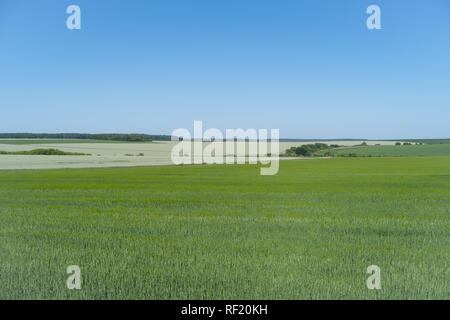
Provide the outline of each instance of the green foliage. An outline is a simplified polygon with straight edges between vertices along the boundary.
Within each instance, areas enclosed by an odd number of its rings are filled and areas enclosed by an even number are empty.
[[[307,144],[296,147],[295,146],[290,148],[286,150],[286,155],[291,156],[312,156],[317,155],[317,151],[333,148],[338,147],[338,145],[332,145],[328,146],[327,144],[321,143],[317,143],[313,144]]]
[[[14,133],[0,133],[0,139],[90,139],[90,134],[70,133]]]
[[[412,142],[410,143],[427,144],[450,144],[450,139],[400,139],[403,141]],[[388,141],[393,141],[391,140],[385,140]]]
[[[144,153],[138,153],[137,155],[131,154],[125,154],[125,156],[144,156]]]
[[[120,141],[116,141],[110,140],[107,141],[103,140],[81,139],[4,139],[0,139],[0,144],[19,145],[30,145],[41,144],[45,145],[50,144],[81,144],[102,143],[120,143]]]
[[[448,234],[450,222],[450,164],[449,157],[418,157],[414,158],[342,158],[281,161],[279,174],[272,176],[260,176],[257,165],[178,166],[116,169],[0,171],[0,299],[449,299]],[[79,264],[82,274],[82,290],[66,290],[66,266]],[[366,286],[366,268],[373,263],[381,268],[382,290],[368,290]]]
[[[41,149],[37,149],[26,151],[0,151],[0,155],[91,155],[89,154],[83,153],[65,152],[58,149],[51,148],[47,149],[45,149],[39,148]]]
[[[120,141],[143,142],[149,142],[153,140],[166,141],[171,141],[171,135],[159,135],[137,134],[92,134],[70,133],[59,133],[55,134],[43,133],[0,133],[0,139],[74,139],[85,140],[89,139],[94,140],[105,140]]]

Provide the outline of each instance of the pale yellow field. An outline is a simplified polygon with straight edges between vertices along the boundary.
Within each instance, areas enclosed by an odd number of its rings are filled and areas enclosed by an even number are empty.
[[[68,152],[88,153],[92,156],[52,156],[30,155],[0,155],[0,170],[11,169],[31,169],[76,168],[117,167],[143,166],[166,165],[171,165],[171,151],[173,146],[179,142],[155,142],[151,143],[69,143],[17,145],[9,144],[0,144],[0,150],[7,151],[18,151],[31,150],[41,148],[54,148]],[[282,153],[291,146],[297,146],[315,142],[280,142],[280,153]],[[363,141],[319,141],[323,143],[350,146],[359,144]],[[383,144],[381,145],[393,144],[396,142],[378,141],[366,141],[368,145]],[[142,152],[145,156],[136,156]],[[202,143],[205,146],[209,143]]]

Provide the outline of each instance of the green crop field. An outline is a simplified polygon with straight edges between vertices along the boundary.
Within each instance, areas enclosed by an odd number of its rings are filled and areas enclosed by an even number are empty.
[[[426,144],[424,145],[409,145],[391,146],[387,145],[381,146],[366,146],[345,148],[329,150],[322,151],[322,153],[326,152],[330,152],[333,154],[344,154],[342,155],[354,154],[358,156],[450,156],[450,144]]]
[[[281,161],[279,174],[272,176],[261,176],[255,165],[151,167],[139,168],[0,171],[0,299],[260,299],[450,299],[450,157],[399,157],[395,158],[342,158]],[[80,265],[83,282],[81,290],[67,290],[66,285],[68,265]],[[374,264],[381,268],[382,290],[368,290],[366,268]]]

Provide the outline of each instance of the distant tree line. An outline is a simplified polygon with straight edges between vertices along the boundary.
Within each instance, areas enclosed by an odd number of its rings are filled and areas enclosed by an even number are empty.
[[[413,143],[409,142],[404,142],[403,145],[413,145]],[[423,143],[419,142],[415,142],[415,145],[423,145]],[[402,143],[400,142],[396,142],[395,145],[402,145]]]
[[[421,145],[426,144],[450,144],[450,138],[445,138],[447,139],[402,139],[400,140],[405,141]],[[389,141],[396,141],[394,140],[386,140]]]
[[[150,142],[153,140],[152,139],[145,135],[141,134],[94,134],[90,136],[90,139],[97,140],[119,141],[140,142]]]
[[[88,134],[70,133],[0,133],[0,139],[90,139],[90,135]]]
[[[66,152],[58,149],[51,148],[49,149],[37,149],[26,151],[0,151],[0,155],[90,155],[92,154],[84,153]]]
[[[91,134],[69,133],[0,133],[0,139],[82,139],[105,140],[121,141],[144,142],[150,142],[154,140],[159,141],[171,141],[171,135],[159,135],[137,134]]]

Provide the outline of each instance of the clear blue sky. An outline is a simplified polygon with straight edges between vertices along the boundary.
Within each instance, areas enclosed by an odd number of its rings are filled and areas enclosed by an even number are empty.
[[[0,0],[0,109],[2,118],[0,132],[130,132],[170,134],[176,127],[192,128],[194,120],[203,120],[205,128],[280,128],[281,138],[450,138],[450,1],[446,0],[341,0],[292,0],[131,0],[127,1],[99,0],[45,0],[38,1]],[[66,8],[72,4],[80,5],[82,12],[82,30],[66,29]],[[371,4],[380,5],[382,30],[367,30],[366,25],[366,8]]]

